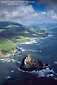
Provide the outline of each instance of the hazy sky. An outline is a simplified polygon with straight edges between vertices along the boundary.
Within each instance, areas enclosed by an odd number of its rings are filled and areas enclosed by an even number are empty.
[[[0,21],[11,21],[18,22],[22,24],[29,24],[27,25],[31,24],[46,23],[57,23],[57,0],[0,0]]]

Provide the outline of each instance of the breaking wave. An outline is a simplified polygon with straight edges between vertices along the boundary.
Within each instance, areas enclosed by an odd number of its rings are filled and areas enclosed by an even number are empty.
[[[49,34],[48,37],[53,37],[53,35]]]
[[[39,52],[36,50],[29,50],[32,52]]]
[[[15,59],[11,58],[6,58],[4,59],[0,59],[2,62],[7,62],[8,63],[17,61]]]
[[[57,61],[54,61],[54,64],[57,64]]]
[[[48,67],[45,68],[45,69],[38,71],[39,70],[35,71],[36,70],[32,71],[26,71],[22,70],[19,68],[18,67],[18,71],[25,72],[32,73],[32,74],[37,76],[37,78],[46,77],[47,78],[51,77],[55,79],[56,81],[57,79],[57,73],[55,73],[53,69],[51,69]]]
[[[33,39],[28,40],[30,41],[19,43],[22,44],[33,44],[38,42],[36,40],[37,38]]]

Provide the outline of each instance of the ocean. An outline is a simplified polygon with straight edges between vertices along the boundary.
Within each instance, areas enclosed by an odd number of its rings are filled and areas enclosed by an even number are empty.
[[[50,34],[46,37],[38,38],[37,38],[29,40],[25,42],[19,43],[16,44],[16,47],[19,51],[16,53],[11,55],[11,57],[9,58],[0,59],[0,85],[57,85],[57,28],[49,28],[45,30]],[[39,71],[28,71],[30,72],[26,71],[20,70],[20,68],[19,68],[22,61],[25,56],[27,55],[30,54],[41,61],[42,61],[42,62],[45,67],[45,64],[48,64],[48,66],[46,67],[47,68]],[[50,68],[52,69],[49,69]]]

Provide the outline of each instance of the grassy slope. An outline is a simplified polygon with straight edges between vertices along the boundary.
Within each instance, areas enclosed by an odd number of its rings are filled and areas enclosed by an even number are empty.
[[[14,51],[15,49],[13,42],[11,40],[1,37],[0,38],[0,54],[7,55],[11,53],[13,49]]]
[[[14,43],[19,42],[25,41],[31,39],[31,38],[41,36],[45,36],[45,31],[41,29],[40,31],[40,29],[36,30],[31,27],[24,26],[20,24],[16,23],[8,22],[0,22],[0,54],[6,55],[10,53],[11,53],[11,51],[15,50]]]

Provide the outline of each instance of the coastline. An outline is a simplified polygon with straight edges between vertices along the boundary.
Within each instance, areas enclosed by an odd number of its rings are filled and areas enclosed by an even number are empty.
[[[0,59],[8,58],[12,56],[10,55],[16,52],[17,52],[16,45],[16,44],[20,43],[18,44],[26,42],[32,39],[41,38],[46,37],[50,34],[47,35],[38,37],[30,37],[32,38],[24,41],[23,41],[16,43],[14,43],[14,47],[16,48],[9,53],[5,55],[4,55],[0,53]]]
[[[23,43],[28,41],[32,39],[38,38],[40,37],[33,37],[33,38],[23,41],[16,43],[14,43],[14,45],[15,49],[9,53],[5,55],[4,55],[0,53],[0,59],[9,58],[10,58],[13,53],[17,52],[16,45],[17,44]]]
[[[39,38],[46,37],[50,34],[49,33],[47,34],[46,32],[44,36],[32,37],[30,37],[32,38],[24,41],[22,41],[15,43],[14,44],[14,45],[18,43],[21,43],[26,42],[32,39]]]
[[[0,59],[8,58],[12,56],[10,55],[18,51],[16,50],[18,49],[15,49],[9,53],[5,55],[4,55],[0,53]]]
[[[14,44],[16,48],[16,44],[20,43],[18,44],[23,43],[29,41],[32,39],[41,38],[49,36],[47,35],[48,36],[38,37],[33,37],[30,39],[23,41],[15,43]]]

